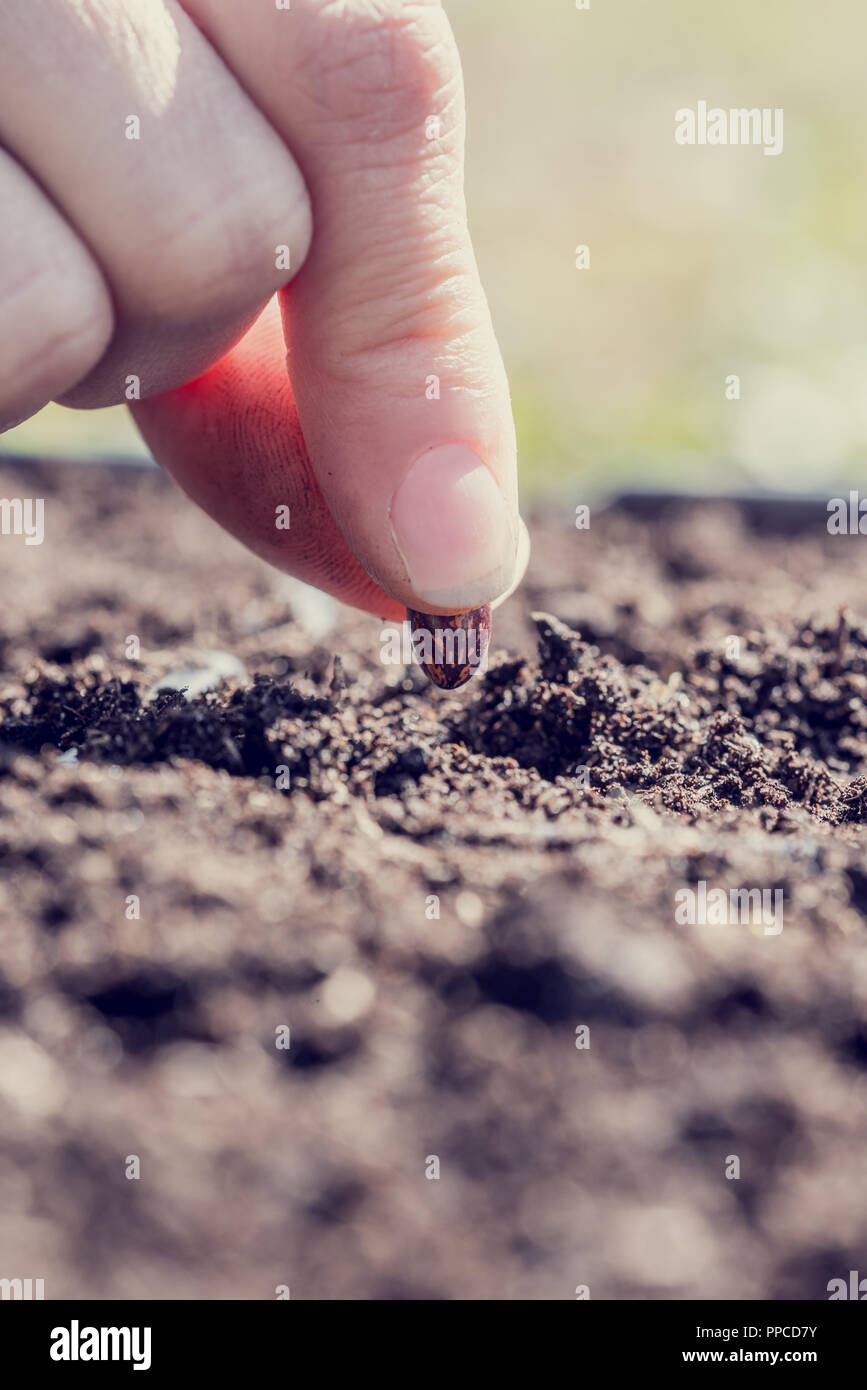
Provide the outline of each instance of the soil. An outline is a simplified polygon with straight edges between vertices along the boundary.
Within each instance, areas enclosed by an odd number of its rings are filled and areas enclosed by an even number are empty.
[[[45,498],[45,543],[0,535],[0,1277],[44,1277],[47,1298],[246,1298],[391,1299],[573,1299],[580,1285],[594,1298],[827,1298],[827,1281],[867,1267],[864,1159],[867,1124],[867,608],[867,551],[860,537],[828,536],[824,508],[639,500],[593,513],[589,531],[575,531],[571,503],[533,519],[534,558],[524,587],[493,615],[490,670],[455,693],[432,687],[418,669],[380,664],[380,625],[280,577],[223,535],[155,470],[3,465],[0,496]],[[773,935],[760,920],[689,926],[676,919],[677,894],[699,885],[782,892],[785,929]],[[205,694],[193,690],[234,666],[236,675]]]

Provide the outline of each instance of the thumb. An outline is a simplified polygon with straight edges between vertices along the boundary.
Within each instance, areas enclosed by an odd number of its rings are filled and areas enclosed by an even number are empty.
[[[263,6],[243,9],[225,0],[189,0],[196,18],[285,140],[303,172],[313,206],[314,242],[303,269],[280,296],[293,392],[313,472],[330,513],[355,556],[381,589],[402,603],[427,612],[453,612],[482,605],[507,590],[513,578],[518,534],[514,432],[507,383],[468,233],[463,190],[464,106],[459,58],[445,14],[433,0],[354,0],[337,6],[322,0],[299,0],[285,13]]]

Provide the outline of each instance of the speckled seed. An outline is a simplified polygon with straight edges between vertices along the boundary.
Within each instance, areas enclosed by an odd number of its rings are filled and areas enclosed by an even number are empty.
[[[406,610],[410,626],[413,651],[429,679],[436,685],[445,689],[455,689],[465,684],[476,670],[484,664],[491,632],[491,609],[486,605],[475,610],[453,615],[431,615],[411,609]]]

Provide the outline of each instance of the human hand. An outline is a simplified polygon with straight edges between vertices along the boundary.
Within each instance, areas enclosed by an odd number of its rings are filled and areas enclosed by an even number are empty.
[[[80,408],[111,404],[141,392],[132,412],[159,461],[210,515],[268,561],[360,608],[393,619],[407,606],[430,613],[457,613],[497,598],[513,581],[518,535],[514,433],[506,379],[469,240],[462,189],[464,120],[460,64],[449,26],[437,0],[292,0],[288,10],[272,0],[7,0],[0,15],[0,423],[23,419],[51,398]]]

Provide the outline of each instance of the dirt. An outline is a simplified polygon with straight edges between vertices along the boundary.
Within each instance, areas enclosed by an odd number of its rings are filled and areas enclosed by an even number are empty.
[[[381,624],[302,591],[226,538],[155,470],[3,466],[0,496],[45,498],[45,543],[0,535],[0,1277],[44,1277],[47,1298],[271,1298],[284,1285],[295,1299],[573,1299],[580,1285],[594,1298],[827,1298],[827,1281],[867,1267],[867,1206],[863,1179],[867,1113],[867,861],[867,553],[860,537],[828,536],[823,508],[675,502],[594,510],[589,531],[575,530],[571,502],[533,519],[534,556],[525,586],[493,616],[490,669],[457,692],[434,689],[417,669],[380,663]],[[678,894],[761,889],[785,906],[781,931],[761,917],[697,926],[677,919]],[[224,661],[247,670],[190,699],[179,687]]]

